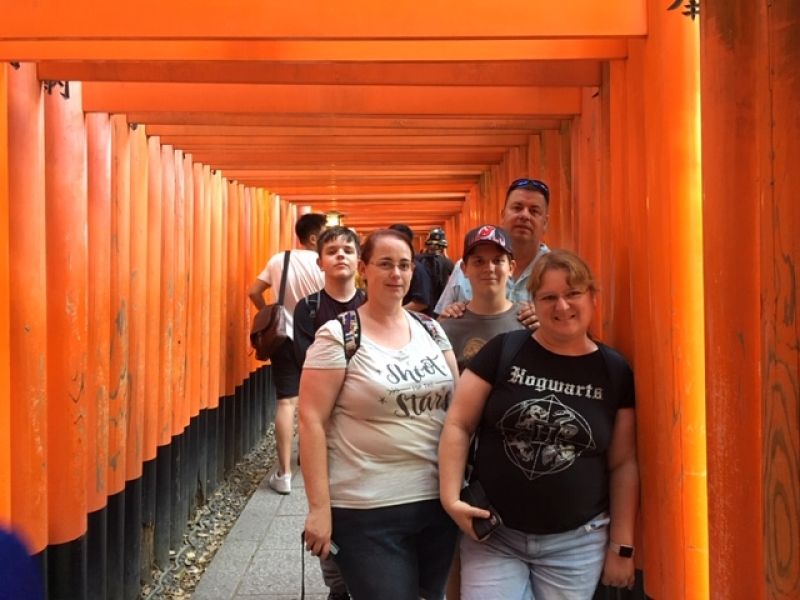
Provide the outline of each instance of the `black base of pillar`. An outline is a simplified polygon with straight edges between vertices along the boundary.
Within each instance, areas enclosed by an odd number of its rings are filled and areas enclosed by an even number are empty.
[[[48,546],[47,564],[48,568],[48,600],[85,600],[88,595],[87,572],[87,543],[86,536],[84,535],[76,540],[62,544]]]
[[[140,594],[141,583],[140,579],[142,548],[142,492],[143,482],[141,477],[127,482],[125,493],[125,539],[123,585],[123,599],[128,600],[136,600]]]
[[[125,493],[124,489],[108,497],[108,516],[107,525],[108,529],[107,544],[108,557],[107,572],[108,598],[122,598],[124,590],[124,550],[126,542],[125,537]]]
[[[105,600],[108,596],[108,581],[107,576],[109,556],[108,547],[107,507],[102,508],[87,515],[87,549],[88,571],[91,575],[88,580],[88,599],[93,600]],[[112,549],[121,551],[122,547]]]

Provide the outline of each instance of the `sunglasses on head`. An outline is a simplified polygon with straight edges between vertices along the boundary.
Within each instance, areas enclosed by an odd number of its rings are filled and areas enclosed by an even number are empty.
[[[509,187],[507,192],[506,197],[513,191],[517,189],[526,189],[539,192],[544,196],[545,200],[549,201],[550,191],[548,185],[538,179],[521,178],[512,182]]]

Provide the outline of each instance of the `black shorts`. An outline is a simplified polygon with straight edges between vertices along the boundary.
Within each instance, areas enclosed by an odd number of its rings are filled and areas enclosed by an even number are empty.
[[[299,383],[301,371],[295,356],[293,340],[288,338],[271,358],[271,372],[276,391],[276,397],[278,400],[286,398],[296,397],[299,392]]]

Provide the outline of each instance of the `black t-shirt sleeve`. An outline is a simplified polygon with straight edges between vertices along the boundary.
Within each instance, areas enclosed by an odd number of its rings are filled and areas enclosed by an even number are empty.
[[[617,396],[615,399],[617,408],[635,408],[635,390],[634,375],[629,363],[625,357],[615,349],[603,344],[599,344],[601,352],[606,362],[607,371],[612,380],[612,389],[616,390]]]
[[[501,334],[490,339],[466,365],[466,369],[468,369],[477,375],[482,379],[494,385],[496,378],[496,372],[498,367],[498,363],[507,334]]]
[[[624,377],[620,387],[620,395],[618,408],[635,408],[635,385],[633,371],[628,364],[627,367],[624,371]]]
[[[294,349],[297,362],[301,367],[304,363],[307,351],[314,340],[315,332],[314,324],[311,318],[309,306],[306,297],[296,304],[295,310],[293,314],[293,325]]]

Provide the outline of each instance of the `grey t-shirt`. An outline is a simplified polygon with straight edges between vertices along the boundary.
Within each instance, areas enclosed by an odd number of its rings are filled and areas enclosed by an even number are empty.
[[[485,343],[497,335],[517,329],[525,328],[519,321],[517,315],[519,309],[518,305],[513,305],[510,309],[502,313],[491,315],[481,315],[471,312],[468,307],[461,318],[443,318],[440,322],[452,345],[458,364],[459,372],[463,371],[471,359],[482,348]]]

